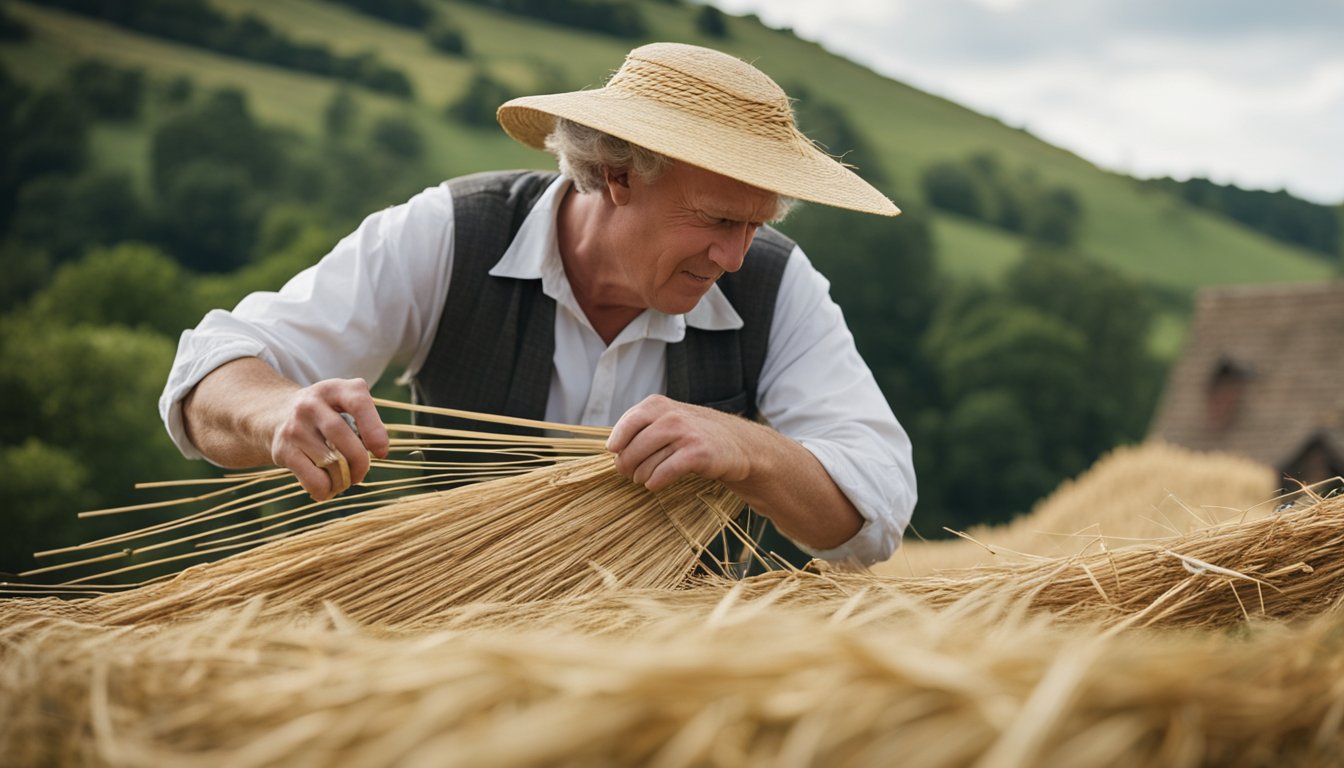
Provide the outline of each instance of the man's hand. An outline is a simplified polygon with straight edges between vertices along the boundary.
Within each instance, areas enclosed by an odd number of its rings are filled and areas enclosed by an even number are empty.
[[[351,485],[361,483],[371,466],[370,452],[383,459],[388,453],[388,434],[372,401],[367,382],[361,379],[331,379],[294,391],[271,416],[279,423],[272,431],[270,450],[272,462],[291,470],[315,501],[327,500],[343,492]],[[350,414],[354,420],[358,435],[343,418],[342,413]],[[341,471],[340,462],[342,458],[348,463],[348,477]]]
[[[183,421],[190,441],[208,458],[224,467],[243,468],[271,463],[290,469],[314,501],[328,500],[363,480],[370,468],[370,452],[381,459],[388,454],[388,434],[373,403],[367,383],[361,379],[330,379],[304,388],[283,377],[259,358],[242,358],[223,365],[202,379],[183,402]],[[353,432],[340,413],[351,414],[359,434]],[[349,477],[342,475],[340,458],[347,462]]]
[[[758,512],[771,519],[781,531],[796,541],[817,549],[832,549],[851,539],[863,526],[863,518],[813,454],[797,442],[764,425],[729,414],[655,395],[647,398],[626,412],[613,428],[606,447],[616,454],[616,470],[652,491],[662,490],[689,472],[722,482]]]
[[[619,472],[652,491],[660,491],[684,475],[692,473],[711,479],[729,482],[746,480],[751,474],[751,431],[765,428],[740,418],[708,408],[686,404],[658,395],[647,398],[626,412],[613,428],[605,447],[617,454],[616,467]]]

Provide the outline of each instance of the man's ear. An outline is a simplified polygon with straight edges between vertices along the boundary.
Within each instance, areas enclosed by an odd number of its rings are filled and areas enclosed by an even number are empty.
[[[617,206],[622,206],[628,203],[631,195],[630,173],[628,169],[614,168],[603,166],[603,172],[607,195],[610,201]]]

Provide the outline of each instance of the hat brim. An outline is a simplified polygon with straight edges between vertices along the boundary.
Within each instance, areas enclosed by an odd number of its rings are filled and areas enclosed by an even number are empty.
[[[552,131],[557,116],[607,133],[663,155],[784,196],[835,207],[889,216],[901,213],[892,201],[848,168],[806,140],[783,141],[773,136],[751,134],[657,101],[603,89],[569,93],[519,97],[499,107],[496,118],[511,137],[530,146],[544,150],[545,137]]]

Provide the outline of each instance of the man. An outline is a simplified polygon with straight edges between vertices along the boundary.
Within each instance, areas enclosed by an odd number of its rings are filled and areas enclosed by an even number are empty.
[[[608,443],[620,472],[656,491],[689,472],[722,481],[808,553],[828,559],[874,563],[891,555],[914,505],[915,487],[908,440],[879,392],[821,278],[793,244],[766,226],[797,199],[888,215],[900,213],[888,200],[797,132],[787,97],[772,80],[748,64],[709,49],[664,43],[638,47],[603,89],[516,99],[499,108],[499,121],[514,139],[557,153],[562,174],[487,174],[453,180],[370,217],[316,266],[298,275],[278,293],[249,295],[232,313],[216,310],[185,335],[159,407],[182,452],[232,468],[272,463],[290,468],[313,498],[325,499],[345,490],[332,450],[348,459],[351,481],[361,482],[372,455],[385,457],[389,440],[367,390],[391,361],[405,362],[415,398],[435,404],[571,423],[615,425]],[[351,432],[341,414],[351,415],[359,431]]]

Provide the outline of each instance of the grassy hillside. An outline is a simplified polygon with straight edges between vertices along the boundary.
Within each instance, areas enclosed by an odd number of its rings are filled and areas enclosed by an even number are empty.
[[[763,27],[753,19],[729,18],[729,39],[708,41],[694,31],[693,8],[643,3],[654,38],[709,44],[753,61],[787,88],[798,86],[842,107],[872,147],[872,157],[853,157],[860,168],[878,166],[890,181],[887,191],[898,201],[918,201],[920,172],[931,163],[989,149],[998,153],[1010,169],[1031,168],[1047,183],[1065,185],[1078,193],[1087,211],[1080,243],[1084,251],[1148,282],[1179,291],[1214,283],[1313,280],[1331,275],[1327,263],[1305,251],[1272,241],[1218,216],[1197,210],[1165,193],[1142,189],[1134,180],[1100,170],[1076,156],[950,102],[880,76],[792,35]],[[434,52],[423,35],[320,0],[228,0],[217,3],[226,13],[251,13],[298,41],[320,41],[339,54],[370,50],[411,77],[418,99],[412,105],[362,90],[356,97],[366,116],[397,110],[409,113],[429,139],[425,180],[487,168],[549,165],[549,157],[515,145],[495,129],[471,129],[443,118],[444,107],[461,94],[475,71],[481,68],[518,91],[599,85],[629,47],[627,41],[560,28],[471,5],[438,3],[466,32],[471,53],[465,59]],[[245,89],[258,118],[310,135],[319,132],[322,112],[337,87],[331,80],[228,57],[122,30],[107,24],[17,1],[9,11],[33,30],[29,41],[3,46],[0,55],[16,75],[35,83],[53,80],[72,63],[88,56],[144,68],[155,77],[189,76],[203,87],[228,85]],[[993,278],[1016,259],[1022,244],[1017,236],[956,216],[937,214],[934,226],[942,264],[954,276]],[[146,141],[133,128],[100,131],[94,140],[102,164],[143,169]]]

